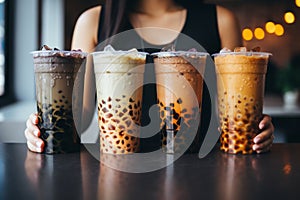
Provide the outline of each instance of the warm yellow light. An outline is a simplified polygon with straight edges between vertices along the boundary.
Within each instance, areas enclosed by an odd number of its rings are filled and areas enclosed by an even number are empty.
[[[284,15],[284,19],[286,23],[291,24],[295,22],[295,15],[291,12],[286,12]]]
[[[284,27],[280,24],[276,24],[275,27],[275,34],[278,36],[282,36],[284,33]]]
[[[266,31],[271,34],[275,32],[275,26],[274,22],[269,21],[269,22],[266,23],[265,26]]]
[[[256,28],[254,31],[254,34],[256,38],[256,39],[261,40],[265,37],[265,33],[263,29],[259,27],[260,28]]]
[[[248,28],[245,28],[242,32],[242,36],[244,40],[249,41],[253,39],[253,35],[252,31]]]
[[[295,0],[295,3],[297,7],[300,7],[300,0]]]

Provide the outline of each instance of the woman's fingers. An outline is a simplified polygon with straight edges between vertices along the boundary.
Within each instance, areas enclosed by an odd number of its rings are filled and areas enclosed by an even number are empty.
[[[259,124],[260,131],[261,130],[262,130],[271,125],[272,125],[272,118],[268,115],[264,115],[264,117],[263,118]]]
[[[256,144],[253,145],[253,150],[257,152],[257,153],[261,153],[266,152],[270,150],[272,146],[274,138],[273,134],[271,137],[266,140],[263,141],[263,142]]]
[[[265,115],[261,122],[260,121],[259,128],[260,128],[262,132],[255,137],[253,141],[254,141],[253,150],[257,152],[258,153],[269,151],[272,145],[274,138],[274,127],[271,120],[272,120],[270,116],[266,115]]]
[[[38,119],[37,114],[31,114],[29,117],[29,118],[32,122],[33,124],[37,124],[38,123]]]
[[[29,150],[34,152],[41,153],[43,152],[43,148],[39,147],[38,147],[34,145],[29,141],[27,141],[27,146]]]
[[[43,151],[44,143],[42,139],[38,137],[40,136],[40,131],[36,124],[38,123],[38,119],[36,115],[37,114],[31,114],[26,122],[26,124],[27,128],[25,129],[24,134],[26,138],[27,142],[27,145],[30,150],[34,152],[41,152]]]
[[[40,135],[40,131],[38,127],[37,128],[36,124],[32,123],[32,119],[30,118],[29,118],[26,123],[27,129],[29,132],[37,137],[41,136]]]

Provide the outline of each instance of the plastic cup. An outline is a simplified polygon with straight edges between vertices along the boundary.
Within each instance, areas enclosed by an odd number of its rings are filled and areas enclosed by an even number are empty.
[[[267,71],[267,66],[270,53],[258,52],[232,52],[226,53],[214,54],[217,77],[218,103],[221,136],[220,138],[222,151],[234,154],[240,153],[245,154],[249,154],[253,153],[253,138],[260,132],[259,127],[259,123],[263,117],[262,110],[263,110],[265,75]]]
[[[39,121],[38,126],[41,132],[41,138],[45,143],[45,153],[49,154],[73,152],[74,151],[79,151],[80,145],[80,138],[78,134],[80,127],[80,119],[82,111],[83,79],[85,68],[83,64],[87,55],[86,53],[76,51],[43,50],[31,52],[33,56],[35,77],[36,94],[37,108]]]

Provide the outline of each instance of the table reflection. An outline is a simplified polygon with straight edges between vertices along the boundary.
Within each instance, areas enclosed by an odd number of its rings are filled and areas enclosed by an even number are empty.
[[[24,163],[24,169],[30,184],[34,190],[36,199],[58,199],[62,197],[70,199],[71,198],[80,198],[82,195],[82,182],[80,159],[80,153],[68,154],[68,156],[73,157],[66,161],[63,154],[58,155],[52,155],[40,154],[32,152],[28,150]],[[73,192],[76,191],[76,193]]]
[[[220,153],[218,160],[219,162],[217,170],[219,184],[218,193],[218,198],[226,200],[241,199],[249,199],[249,194],[252,195],[257,188],[253,183],[261,182],[262,177],[262,171],[260,168],[260,162],[264,162],[259,156],[233,155],[224,153]],[[245,180],[250,180],[246,183]]]

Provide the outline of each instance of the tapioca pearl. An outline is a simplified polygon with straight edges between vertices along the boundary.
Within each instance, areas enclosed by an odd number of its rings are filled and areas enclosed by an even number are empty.
[[[134,141],[138,139],[139,138],[137,138],[133,136],[131,136],[130,139],[132,141]]]
[[[108,130],[115,130],[116,129],[114,125],[110,124],[108,124]]]
[[[103,109],[102,107],[102,112],[105,113],[109,112],[109,111],[105,106]]]
[[[125,116],[124,115],[124,113],[120,112],[119,112],[118,116],[121,117]]]
[[[167,143],[167,139],[164,139],[162,142],[163,145],[167,145],[168,141]]]
[[[188,118],[187,119],[191,118],[191,114],[184,114],[184,118]]]
[[[124,114],[127,113],[128,109],[126,108],[125,107],[122,111]]]
[[[128,120],[126,121],[125,122],[125,123],[128,129],[129,126],[130,128],[131,123],[131,122],[132,121]]]
[[[118,119],[112,118],[111,121],[116,123],[120,123],[120,120]]]
[[[122,130],[119,132],[119,136],[122,137],[125,135],[124,132],[124,130]]]
[[[180,127],[181,121],[182,121],[180,117],[179,119],[176,120],[175,123],[178,127]]]
[[[133,98],[129,98],[129,102],[132,103],[134,103],[135,102]]]
[[[132,110],[131,111],[130,109],[129,114],[132,118],[133,116],[134,115]]]
[[[159,104],[159,106],[164,108],[165,107],[163,103],[163,102],[160,101]]]
[[[113,117],[113,114],[109,113],[108,113],[104,116],[107,118],[109,118]]]
[[[119,124],[118,129],[123,130],[125,130],[126,127],[124,125],[120,125]]]

